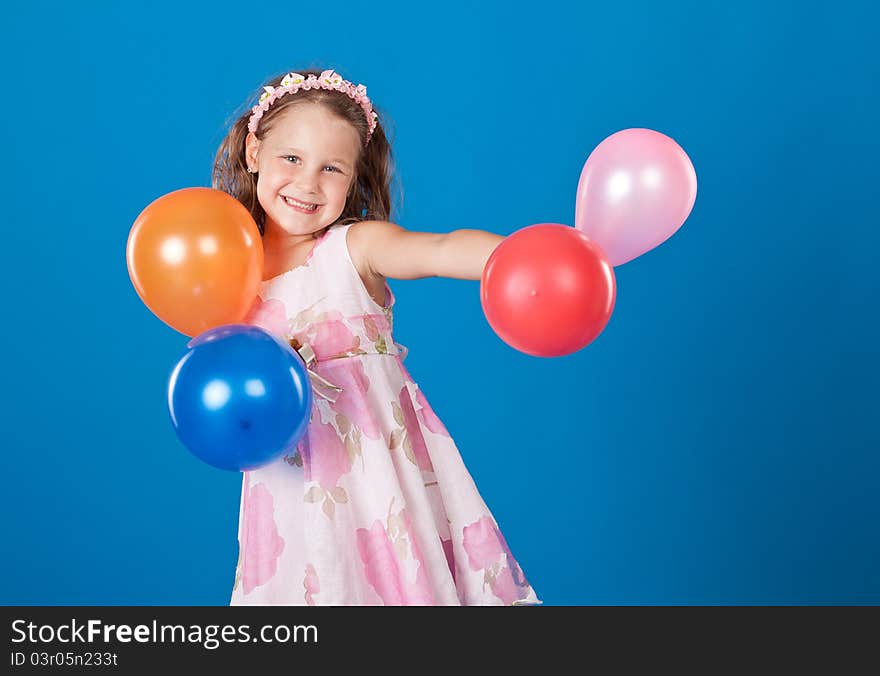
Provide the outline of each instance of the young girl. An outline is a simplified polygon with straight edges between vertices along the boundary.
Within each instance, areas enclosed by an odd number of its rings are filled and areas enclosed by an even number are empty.
[[[391,148],[363,85],[356,86],[329,70],[286,74],[266,84],[257,104],[235,122],[214,159],[213,186],[232,194],[250,210],[262,233],[265,257],[264,281],[247,321],[288,340],[309,365],[314,401],[308,431],[293,451],[269,465],[244,473],[239,524],[239,556],[231,605],[529,605],[540,604],[472,480],[452,439],[403,363],[407,350],[392,337],[393,296],[385,278],[412,279],[434,276],[478,280],[489,256],[502,237],[478,230],[459,230],[446,234],[410,232],[388,221],[390,213]]]

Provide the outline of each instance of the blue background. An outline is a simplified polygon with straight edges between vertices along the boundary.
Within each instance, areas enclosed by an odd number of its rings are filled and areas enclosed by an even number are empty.
[[[395,220],[408,229],[439,232],[473,227],[505,234],[537,222],[573,223],[575,189],[582,164],[599,141],[619,129],[648,126],[676,138],[695,164],[700,190],[691,217],[672,240],[617,270],[618,299],[611,321],[596,341],[576,354],[556,359],[529,358],[501,343],[482,316],[478,282],[442,279],[394,281],[396,339],[412,350],[406,364],[459,445],[462,456],[533,586],[546,604],[879,603],[880,599],[877,311],[878,60],[874,31],[879,14],[865,2],[634,2],[559,7],[553,3],[439,3],[414,10],[411,3],[151,3],[149,7],[16,3],[7,11],[0,49],[5,64],[2,139],[4,329],[2,538],[0,602],[7,604],[227,604],[235,575],[240,476],[203,465],[178,442],[168,418],[165,385],[187,339],[151,315],[127,278],[125,242],[134,219],[149,202],[177,188],[209,184],[212,158],[230,120],[269,75],[312,66],[334,68],[366,86],[390,120],[404,198]]]

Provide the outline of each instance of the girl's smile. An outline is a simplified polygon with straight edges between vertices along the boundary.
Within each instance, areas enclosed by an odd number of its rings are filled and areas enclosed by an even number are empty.
[[[282,196],[283,201],[289,206],[295,210],[303,213],[314,214],[320,207],[320,205],[313,203],[305,202],[283,195]]]

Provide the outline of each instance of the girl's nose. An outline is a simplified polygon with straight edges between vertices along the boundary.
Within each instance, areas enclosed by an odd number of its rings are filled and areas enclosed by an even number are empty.
[[[297,178],[296,182],[296,186],[298,190],[304,193],[313,193],[317,192],[317,179],[312,174],[305,172],[301,172]]]

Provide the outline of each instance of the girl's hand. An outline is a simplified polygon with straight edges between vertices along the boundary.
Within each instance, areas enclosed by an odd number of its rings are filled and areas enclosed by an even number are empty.
[[[367,270],[374,275],[399,279],[415,279],[435,276],[478,281],[491,254],[504,237],[483,230],[461,229],[446,233],[433,233],[409,231],[393,223],[385,221],[362,221],[349,227],[349,242],[353,257],[360,258],[355,263],[358,268]]]

